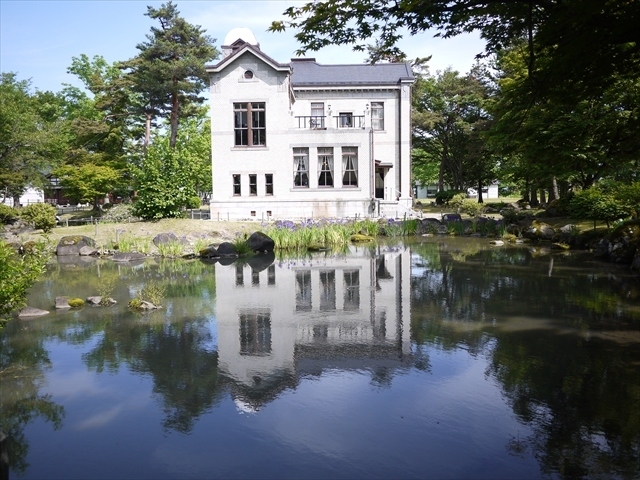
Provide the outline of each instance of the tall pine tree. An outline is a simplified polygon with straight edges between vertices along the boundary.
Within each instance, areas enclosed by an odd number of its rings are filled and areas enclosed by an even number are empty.
[[[157,9],[149,6],[146,15],[159,22],[159,27],[152,27],[146,41],[138,45],[139,55],[122,64],[133,80],[134,89],[141,97],[146,123],[145,144],[148,144],[151,124],[156,117],[168,116],[170,128],[170,147],[175,147],[180,120],[193,115],[205,99],[198,95],[207,88],[209,82],[205,64],[217,58],[219,53],[213,44],[215,40],[208,36],[200,26],[192,25],[179,15],[176,5],[170,1]]]

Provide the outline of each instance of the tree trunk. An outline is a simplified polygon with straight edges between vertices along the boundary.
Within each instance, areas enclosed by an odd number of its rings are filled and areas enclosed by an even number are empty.
[[[170,135],[170,148],[175,148],[176,143],[177,139],[178,121],[179,100],[177,93],[172,93],[172,105],[170,121],[170,126],[171,130]]]
[[[552,196],[553,194],[553,199],[558,199],[560,198],[557,179],[554,175],[552,178],[552,189],[550,192],[550,201]]]
[[[538,206],[540,202],[538,201],[537,192],[537,187],[532,187],[531,189],[531,193],[530,204],[533,208],[533,206]]]
[[[148,112],[146,113],[145,130],[144,147],[145,153],[147,149],[150,141],[151,119],[151,114],[152,113]]]
[[[523,200],[528,203],[530,203],[530,183],[528,179],[529,178],[525,179],[525,188],[523,194]]]
[[[478,189],[477,193],[478,197],[478,202],[479,204],[483,204],[483,195],[482,191],[483,185],[481,180],[479,180],[478,183]]]
[[[540,188],[540,204],[545,205],[546,203],[546,196],[544,188]]]

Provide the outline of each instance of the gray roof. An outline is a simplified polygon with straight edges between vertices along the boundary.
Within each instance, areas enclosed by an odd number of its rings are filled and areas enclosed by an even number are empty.
[[[410,65],[406,63],[362,64],[324,65],[319,64],[313,59],[291,59],[292,74],[291,79],[292,87],[335,86],[350,86],[397,85],[402,81],[413,81],[414,77]]]

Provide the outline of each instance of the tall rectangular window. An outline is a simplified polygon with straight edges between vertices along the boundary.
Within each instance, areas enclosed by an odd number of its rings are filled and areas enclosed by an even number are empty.
[[[234,124],[235,146],[266,146],[266,123],[265,102],[250,102],[248,103],[234,103]]]
[[[267,355],[271,353],[271,322],[270,313],[245,313],[240,315],[240,354],[245,355],[256,356]]]
[[[296,272],[296,286],[295,291],[296,297],[296,311],[311,311],[312,307],[311,273],[311,270],[301,270]]]
[[[333,147],[318,147],[318,169],[319,173],[318,184],[319,187],[334,187],[333,173],[334,169]]]
[[[384,102],[372,102],[371,106],[372,130],[384,130]]]
[[[240,196],[241,194],[241,175],[239,174],[234,174],[233,177],[233,195],[236,196]]]
[[[236,263],[236,286],[243,286],[244,284],[244,274],[243,265],[240,263]]]
[[[257,195],[257,175],[255,174],[249,174],[249,193],[252,197]]]
[[[321,311],[332,311],[336,309],[336,295],[335,274],[335,270],[328,271],[319,271],[320,283],[320,287],[321,289],[319,302]]]
[[[293,148],[294,164],[294,187],[309,187],[309,148]]]
[[[357,151],[357,147],[342,147],[342,169],[343,173],[342,186],[358,187],[357,175],[358,173],[357,167],[358,163]]]
[[[359,310],[360,305],[359,288],[360,287],[359,280],[359,270],[345,270],[343,274],[344,282],[344,310],[348,311]]]
[[[324,119],[324,102],[311,102],[311,111],[310,128],[325,128]]]
[[[273,193],[273,174],[265,174],[265,194],[269,196],[274,194]]]
[[[354,126],[353,121],[353,114],[350,112],[340,112],[338,117],[339,125],[338,123],[339,128],[351,128]]]

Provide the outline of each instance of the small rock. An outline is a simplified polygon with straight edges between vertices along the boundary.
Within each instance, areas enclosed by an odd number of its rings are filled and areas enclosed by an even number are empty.
[[[68,303],[69,297],[65,296],[59,296],[55,298],[55,308],[58,309],[69,309],[71,308],[69,304]]]
[[[93,256],[98,254],[98,250],[90,246],[84,246],[80,248],[79,253],[80,256]]]
[[[39,309],[33,307],[29,307],[27,306],[19,312],[18,316],[22,318],[27,317],[34,317],[46,315],[49,313],[48,311]]]

